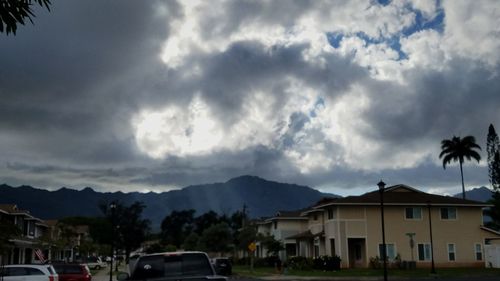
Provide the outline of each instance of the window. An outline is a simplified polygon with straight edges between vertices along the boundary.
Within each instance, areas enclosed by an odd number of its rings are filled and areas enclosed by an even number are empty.
[[[451,261],[455,261],[455,244],[448,244],[447,251],[448,249],[448,260]]]
[[[456,208],[450,207],[446,207],[448,208],[442,208],[440,209],[441,219],[446,220],[452,220],[457,218],[457,212]]]
[[[274,229],[277,229],[277,221],[274,221],[273,223]]]
[[[481,244],[475,244],[475,251],[476,259],[477,261],[481,261],[482,259],[482,248]]]
[[[316,221],[318,218],[317,214],[315,213],[314,212],[313,219],[314,220]]]
[[[408,219],[422,219],[422,209],[419,207],[408,207],[410,208],[405,208],[405,218]]]
[[[430,261],[431,259],[431,248],[430,244],[418,244],[418,257],[419,261]]]
[[[394,244],[386,244],[386,252],[388,260],[394,260],[396,256],[396,253]],[[383,257],[383,244],[379,244],[379,255],[382,259]]]
[[[330,209],[328,209],[328,219],[334,219],[334,209],[332,208]]]

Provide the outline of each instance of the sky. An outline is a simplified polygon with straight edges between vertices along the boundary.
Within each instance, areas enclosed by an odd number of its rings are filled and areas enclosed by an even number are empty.
[[[223,182],[241,175],[255,175],[269,180],[306,185],[322,191],[343,195],[354,195],[374,190],[381,179],[389,185],[406,184],[421,190],[441,194],[454,194],[462,192],[458,165],[450,165],[444,170],[439,156],[441,140],[472,134],[483,149],[481,162],[468,162],[464,168],[466,189],[489,185],[485,149],[489,123],[500,129],[500,6],[498,1],[426,1],[279,1],[99,1],[53,0],[50,12],[36,7],[34,23],[19,27],[16,36],[0,34],[0,182],[15,186],[26,185],[53,190],[63,187],[82,189],[88,186],[97,191],[161,192],[196,184]]]

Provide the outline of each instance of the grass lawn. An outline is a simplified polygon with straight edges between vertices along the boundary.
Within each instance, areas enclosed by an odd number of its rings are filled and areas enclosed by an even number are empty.
[[[286,275],[297,276],[321,277],[354,276],[383,276],[383,270],[365,269],[344,269],[336,272],[315,270],[288,270]],[[453,268],[439,269],[435,269],[438,277],[461,277],[474,276],[478,277],[483,276],[500,276],[500,269],[470,268]],[[255,267],[252,273],[249,266],[233,266],[233,274],[241,276],[254,277],[260,277],[279,274],[273,267]],[[388,269],[388,276],[409,277],[427,277],[431,276],[429,269],[401,270],[397,269]]]

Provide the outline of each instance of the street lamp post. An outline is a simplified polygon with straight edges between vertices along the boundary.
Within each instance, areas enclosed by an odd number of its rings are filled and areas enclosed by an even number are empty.
[[[381,219],[382,231],[382,251],[383,265],[384,277],[384,281],[387,281],[387,253],[385,237],[385,233],[384,212],[384,199],[383,201],[384,193],[384,189],[386,184],[381,180],[377,185],[378,185],[380,196]]]
[[[432,229],[431,210],[431,206],[430,202],[427,202],[428,212],[429,227],[430,235],[431,253],[431,272],[432,274],[436,274],[435,267],[434,257],[433,242]]]
[[[113,274],[113,270],[114,242],[114,231],[115,225],[114,227],[115,221],[115,214],[116,204],[113,202],[109,205],[111,212],[111,224],[112,228],[111,243],[111,253],[110,270],[109,281],[112,281]]]

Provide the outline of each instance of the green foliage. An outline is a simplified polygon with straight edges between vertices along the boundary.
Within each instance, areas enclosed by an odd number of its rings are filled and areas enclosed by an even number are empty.
[[[127,258],[132,250],[139,247],[146,238],[150,230],[150,221],[147,219],[142,219],[142,213],[145,207],[145,205],[141,202],[135,202],[131,205],[127,207],[119,202],[115,202],[116,207],[114,210],[109,207],[110,204],[101,203],[100,208],[106,216],[110,223],[116,227],[114,230],[110,231],[113,235],[115,245],[124,250]]]
[[[183,247],[184,249],[189,251],[194,250],[198,250],[200,246],[199,245],[200,240],[200,236],[194,232],[190,234],[189,234],[184,241]]]
[[[285,249],[283,243],[280,241],[275,239],[274,236],[270,235],[266,235],[266,236],[260,238],[261,243],[267,250],[267,255],[270,256],[278,256],[280,251],[284,250]]]
[[[172,211],[170,215],[166,216],[163,220],[161,226],[161,238],[163,243],[175,245],[178,248],[180,248],[184,241],[184,239],[193,229],[194,216],[195,210],[191,209],[190,210],[176,211]]]
[[[32,7],[34,2],[40,6],[45,6],[46,9],[50,11],[49,5],[51,4],[50,0],[0,0],[0,32],[6,32],[6,34],[12,33],[16,34],[18,24],[24,25],[28,19],[33,25],[33,17],[35,17]]]
[[[491,123],[488,130],[487,141],[487,151],[488,171],[490,182],[496,192],[500,187],[500,141],[498,136],[492,124]]]
[[[257,236],[257,232],[255,228],[250,226],[247,226],[237,233],[237,239],[236,239],[238,243],[237,245],[238,249],[245,251],[248,251],[248,245],[253,242],[256,241]]]
[[[439,156],[442,159],[443,167],[445,170],[448,163],[455,162],[459,162],[460,169],[462,181],[462,195],[465,200],[465,188],[463,178],[463,171],[462,166],[465,160],[469,160],[475,159],[479,162],[481,158],[479,154],[476,150],[481,150],[480,146],[476,144],[475,138],[472,136],[467,136],[462,138],[454,136],[451,140],[446,139],[441,141],[441,148],[442,150]]]
[[[9,221],[0,215],[0,255],[3,254],[7,253],[14,246],[9,240],[18,236],[21,235],[21,229],[15,225],[13,221]]]
[[[325,256],[321,256],[313,258],[313,268],[319,270],[329,271],[336,270],[340,270],[340,266],[341,258],[337,256],[329,256],[323,255]]]
[[[201,248],[209,252],[226,252],[230,250],[229,244],[230,246],[232,239],[231,232],[229,226],[225,223],[219,223],[221,224],[214,225],[206,229],[203,233],[199,240]]]
[[[313,260],[310,258],[308,258],[300,256],[296,256],[294,257],[290,257],[287,261],[287,267],[294,270],[311,270],[313,267]]]
[[[221,222],[219,215],[215,212],[213,211],[209,211],[199,216],[194,219],[194,230],[198,235],[202,234],[204,230],[205,230],[211,226],[217,224]]]
[[[145,249],[145,253],[149,254],[154,253],[158,253],[165,252],[167,251],[165,246],[163,244],[159,243],[155,243],[150,245]]]

